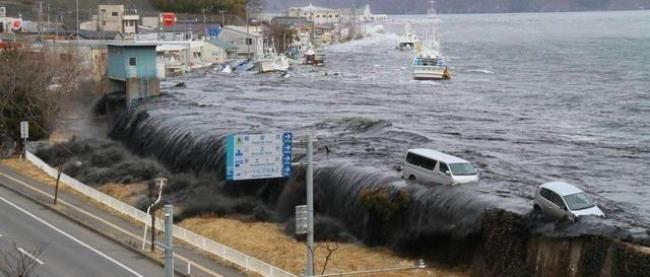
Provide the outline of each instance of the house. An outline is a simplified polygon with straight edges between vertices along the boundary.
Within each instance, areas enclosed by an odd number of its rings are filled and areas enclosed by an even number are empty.
[[[224,63],[228,59],[232,59],[237,56],[238,48],[232,44],[215,38],[214,39],[206,40],[202,48],[202,52],[201,56],[203,61],[213,63]]]
[[[218,37],[219,40],[230,43],[237,47],[237,55],[241,57],[257,57],[263,53],[264,45],[264,38],[259,27],[253,26],[245,27],[247,26],[236,26],[228,25],[223,27]]]
[[[308,20],[316,24],[330,24],[335,23],[341,21],[342,13],[340,9],[333,9],[322,7],[316,6],[309,4],[308,6],[298,7],[290,7],[287,11],[287,17],[304,17]]]
[[[279,25],[286,28],[295,29],[311,28],[311,23],[309,23],[305,17],[297,17],[281,16],[279,17],[275,17],[269,22],[273,25]]]
[[[92,16],[90,21],[82,22],[80,25],[80,30],[88,31],[111,32],[117,32],[123,35],[123,37],[131,37],[139,32],[138,27],[140,24],[140,17],[135,10],[129,10],[124,8],[124,5],[98,5],[98,13]]]
[[[151,96],[159,95],[160,91],[160,81],[159,70],[157,70],[158,60],[156,52],[156,48],[157,44],[145,42],[112,42],[107,44],[108,51],[106,76],[108,80],[108,84],[109,92],[124,91],[126,95],[127,105],[130,105],[136,101],[140,101]]]
[[[383,21],[387,20],[387,14],[373,14],[369,4],[365,4],[362,8],[354,8],[342,9],[342,19],[347,22],[348,21],[360,23],[365,22],[374,22]]]

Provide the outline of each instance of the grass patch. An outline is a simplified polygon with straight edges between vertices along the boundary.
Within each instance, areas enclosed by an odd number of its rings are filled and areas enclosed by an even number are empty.
[[[304,244],[284,234],[280,226],[273,223],[245,223],[235,219],[221,218],[210,216],[188,218],[179,224],[183,227],[216,241],[252,255],[261,260],[294,273],[299,273],[303,271],[306,252]],[[415,260],[398,257],[385,248],[370,248],[352,243],[340,243],[338,248],[331,257],[326,273],[335,273],[362,270],[412,266]],[[469,276],[469,270],[440,267],[435,266],[426,270],[385,273],[364,276]],[[317,273],[321,272],[327,252],[325,243],[316,243],[316,265]]]

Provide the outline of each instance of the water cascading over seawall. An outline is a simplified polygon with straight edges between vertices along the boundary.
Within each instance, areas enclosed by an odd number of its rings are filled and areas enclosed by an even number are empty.
[[[528,204],[511,200],[487,193],[472,186],[424,186],[406,181],[390,170],[360,166],[337,160],[319,162],[314,175],[315,188],[314,195],[317,217],[332,218],[356,239],[370,246],[387,246],[401,253],[447,264],[471,266],[475,274],[482,276],[598,276],[606,273],[618,276],[630,276],[641,273],[650,274],[643,265],[631,269],[628,264],[648,261],[648,255],[620,241],[648,244],[647,233],[632,233],[598,219],[588,218],[572,224],[567,222],[558,223],[531,212]],[[294,170],[294,176],[284,181],[249,181],[234,185],[223,182],[225,149],[222,143],[227,132],[222,129],[199,129],[170,117],[153,117],[145,112],[123,114],[117,121],[109,137],[122,142],[137,155],[156,158],[173,173],[209,174],[216,177],[213,185],[230,196],[256,198],[252,205],[263,204],[276,214],[273,218],[283,222],[291,222],[295,206],[305,203],[304,172],[300,166]],[[220,193],[214,200],[228,201]]]

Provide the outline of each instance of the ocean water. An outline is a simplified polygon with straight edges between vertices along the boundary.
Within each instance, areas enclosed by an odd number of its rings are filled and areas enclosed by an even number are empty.
[[[475,163],[480,170],[481,180],[476,189],[519,207],[530,207],[535,188],[541,183],[553,180],[564,180],[585,189],[598,203],[613,222],[650,228],[650,11],[628,12],[440,15],[438,25],[443,52],[452,68],[452,81],[412,81],[410,67],[413,54],[394,50],[404,23],[410,22],[423,37],[429,20],[426,16],[394,16],[383,24],[384,33],[375,33],[379,28],[367,27],[373,34],[369,38],[328,47],[325,67],[296,66],[289,78],[276,74],[225,74],[209,71],[166,80],[162,85],[169,96],[147,106],[151,115],[162,124],[190,130],[197,136],[243,131],[293,130],[299,134],[314,133],[317,138],[317,162],[344,161],[399,175],[395,169],[400,163],[406,150],[415,147],[429,147],[460,156]],[[183,89],[172,86],[181,81],[187,85]],[[326,156],[324,146],[333,151]]]

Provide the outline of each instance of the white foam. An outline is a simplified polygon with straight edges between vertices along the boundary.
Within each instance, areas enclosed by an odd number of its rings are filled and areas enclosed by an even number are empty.
[[[494,74],[494,72],[489,70],[483,69],[473,69],[471,70],[467,70],[466,72],[480,73],[487,74]]]

